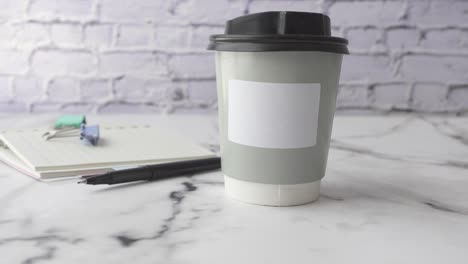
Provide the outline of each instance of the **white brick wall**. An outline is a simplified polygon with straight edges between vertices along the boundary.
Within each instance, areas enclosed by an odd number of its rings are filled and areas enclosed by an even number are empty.
[[[338,100],[338,108],[343,110],[352,109],[468,113],[468,0],[235,0],[3,0],[0,12],[0,111],[8,112],[21,111],[39,112],[48,111],[81,112],[95,111],[102,112],[158,112],[162,113],[212,111],[217,108],[213,52],[205,51],[209,35],[223,32],[223,21],[243,14],[273,10],[288,10],[322,12],[332,16],[333,34],[349,38],[352,55],[345,57]]]

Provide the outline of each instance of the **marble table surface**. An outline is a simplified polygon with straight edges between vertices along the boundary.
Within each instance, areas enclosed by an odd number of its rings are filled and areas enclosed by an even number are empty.
[[[114,263],[234,263],[468,263],[468,118],[406,115],[385,116],[339,116],[335,118],[327,172],[323,181],[320,200],[304,206],[276,208],[252,205],[229,199],[224,193],[221,172],[215,172],[150,183],[136,183],[119,186],[88,186],[76,184],[76,180],[67,180],[44,183],[25,176],[0,163],[0,263]],[[208,147],[217,151],[217,124],[215,115],[158,116],[154,115],[110,115],[88,117],[91,123],[108,121],[130,124],[159,123],[163,122]],[[55,116],[47,115],[13,115],[0,114],[0,127],[37,127],[51,122]]]

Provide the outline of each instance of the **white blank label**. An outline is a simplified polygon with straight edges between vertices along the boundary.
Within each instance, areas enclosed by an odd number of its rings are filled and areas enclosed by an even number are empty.
[[[320,96],[320,83],[271,83],[236,80],[229,80],[228,89],[228,139],[233,142],[245,145],[264,148],[301,148],[314,146],[316,143]]]

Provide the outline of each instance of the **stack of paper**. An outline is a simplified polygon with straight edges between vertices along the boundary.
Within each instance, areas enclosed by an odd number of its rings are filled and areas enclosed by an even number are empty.
[[[152,126],[109,126],[101,125],[101,137],[98,146],[83,145],[78,136],[74,137],[60,137],[44,140],[42,136],[47,130],[41,129],[22,130],[0,131],[0,140],[4,147],[0,147],[0,159],[11,166],[30,176],[40,179],[47,179],[55,177],[84,175],[89,174],[103,173],[111,170],[116,167],[129,166],[136,166],[199,158],[205,158],[215,156],[215,154],[191,142],[164,129]]]

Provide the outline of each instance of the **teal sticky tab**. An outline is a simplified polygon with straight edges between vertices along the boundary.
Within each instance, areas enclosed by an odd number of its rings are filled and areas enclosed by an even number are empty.
[[[86,123],[86,120],[85,115],[65,115],[63,116],[62,116],[55,121],[54,127],[55,129],[59,129],[63,128],[68,127],[80,128],[81,124]]]

